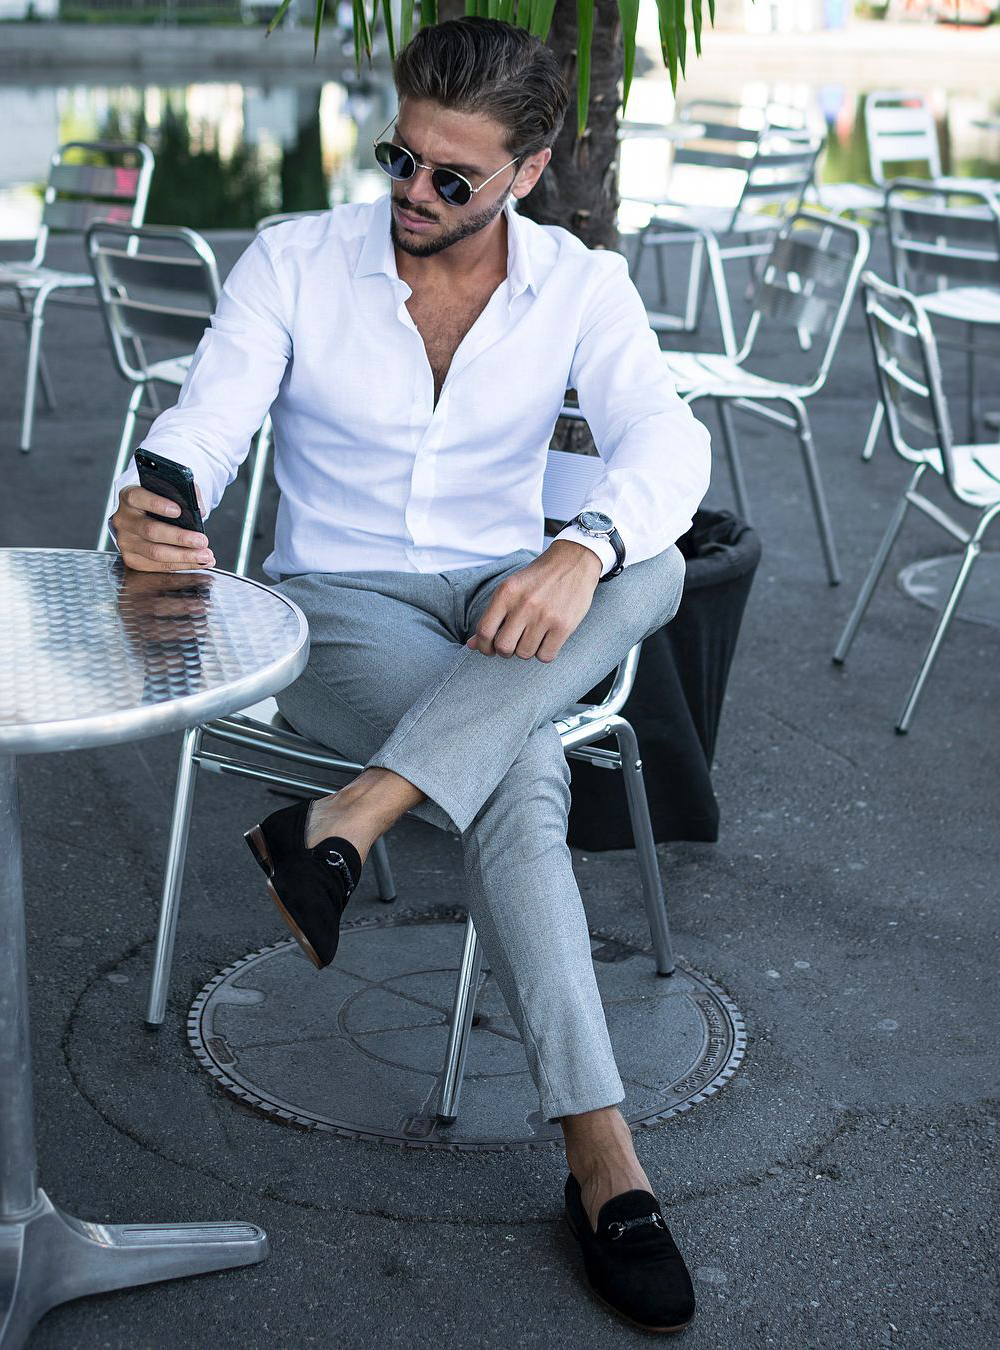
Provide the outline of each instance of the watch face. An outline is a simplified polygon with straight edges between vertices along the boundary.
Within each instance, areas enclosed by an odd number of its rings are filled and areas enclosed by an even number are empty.
[[[582,527],[586,530],[602,533],[610,532],[614,528],[612,520],[606,514],[596,511],[587,511],[580,514],[579,521]]]

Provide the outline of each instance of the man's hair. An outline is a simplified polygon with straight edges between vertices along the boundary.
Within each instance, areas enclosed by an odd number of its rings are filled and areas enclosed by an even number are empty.
[[[551,145],[561,129],[568,102],[568,91],[558,61],[551,50],[538,38],[506,22],[478,17],[465,17],[421,28],[408,45],[398,53],[394,65],[394,79],[399,99],[430,100],[452,110],[486,115],[506,128],[505,145],[509,152],[523,158]]]

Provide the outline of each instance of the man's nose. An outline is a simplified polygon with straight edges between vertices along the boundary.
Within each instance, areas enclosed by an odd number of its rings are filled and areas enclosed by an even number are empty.
[[[406,183],[406,195],[413,204],[429,204],[435,202],[438,198],[432,182],[431,174],[432,170],[418,166],[414,175]]]

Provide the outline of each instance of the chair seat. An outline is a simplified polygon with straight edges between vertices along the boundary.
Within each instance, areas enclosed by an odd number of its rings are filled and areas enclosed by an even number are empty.
[[[339,751],[312,741],[299,733],[282,715],[274,698],[270,697],[230,715],[222,721],[239,723],[241,730],[253,735],[255,730],[266,733],[269,741],[276,736],[302,750],[322,756],[329,756],[340,759],[350,759]],[[554,720],[557,725],[575,718],[580,713],[594,705],[584,703],[574,703]]]
[[[967,505],[980,509],[984,509],[1000,502],[1000,444],[983,444],[976,443],[952,446],[957,488],[960,496]],[[943,477],[943,464],[939,450],[935,448],[913,457],[925,459],[936,473]]]
[[[932,314],[961,322],[1000,326],[1000,289],[987,287],[958,287],[923,294],[918,297],[923,309]]]
[[[669,370],[679,392],[683,394],[695,390],[710,395],[724,395],[728,397],[780,397],[798,392],[798,386],[789,385],[757,375],[741,366],[732,358],[720,353],[676,352],[671,351],[663,354]]]
[[[174,384],[179,386],[183,384],[189,370],[193,357],[193,353],[152,363],[147,368],[148,377],[164,383]]]
[[[687,229],[707,231],[715,235],[736,234],[752,234],[773,232],[780,228],[782,217],[761,212],[740,212],[734,224],[732,208],[720,207],[690,206],[669,202],[654,203],[656,211],[647,228],[646,243],[655,243],[656,228],[659,224],[668,227],[671,234]]]
[[[71,272],[34,265],[29,262],[15,262],[0,262],[0,286],[11,286],[21,290],[30,290],[39,289],[43,286],[64,287],[93,287],[94,278],[89,274]]]
[[[884,207],[884,191],[873,186],[854,182],[844,183],[820,183],[817,188],[820,205],[832,212],[839,212],[847,210],[873,210],[882,211]]]

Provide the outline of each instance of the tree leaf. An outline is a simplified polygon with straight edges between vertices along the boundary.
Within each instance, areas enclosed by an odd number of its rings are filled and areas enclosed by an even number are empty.
[[[669,71],[673,94],[677,93],[678,54],[676,24],[676,15],[674,0],[657,0],[658,23],[663,59]]]
[[[421,27],[438,23],[438,5],[437,0],[420,0],[420,23]]]
[[[272,19],[266,31],[266,36],[269,36],[282,19],[292,0],[282,0],[282,3]]]
[[[314,59],[318,51],[318,45],[325,9],[326,0],[317,0],[314,29]],[[356,45],[356,58],[359,65],[360,63]]]
[[[685,64],[687,35],[685,4],[685,0],[675,0],[676,32],[679,66],[682,77],[686,72]]]
[[[702,4],[702,0],[692,0],[692,26],[696,55],[701,57],[701,38],[703,21]]]
[[[400,33],[400,47],[407,45],[412,38],[413,32],[413,13],[416,0],[401,0]]]
[[[390,57],[394,62],[396,54],[396,48],[391,0],[382,0],[382,6]],[[375,16],[373,12],[372,28],[373,32],[375,25]],[[378,0],[376,0],[375,11],[377,13]]]
[[[577,0],[577,136],[582,137],[586,128],[590,97],[592,41],[595,9],[595,0]]]
[[[621,20],[624,51],[624,73],[622,111],[626,108],[633,74],[636,50],[636,34],[640,0],[618,0],[618,7]]]
[[[529,31],[534,35],[544,39],[548,36],[555,7],[555,0],[533,0],[531,7],[531,16]]]
[[[498,7],[497,18],[512,25],[514,18],[515,4],[515,0],[500,0]]]

